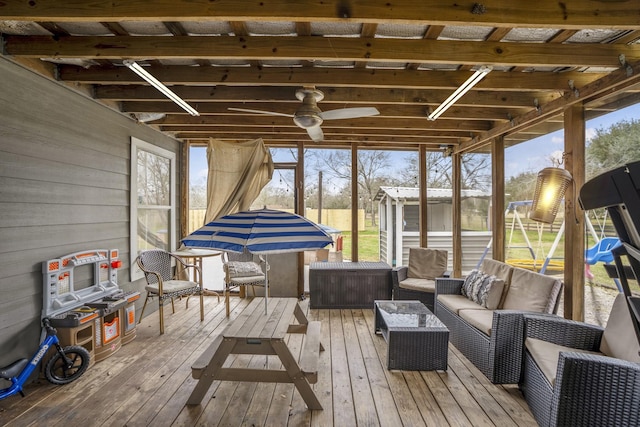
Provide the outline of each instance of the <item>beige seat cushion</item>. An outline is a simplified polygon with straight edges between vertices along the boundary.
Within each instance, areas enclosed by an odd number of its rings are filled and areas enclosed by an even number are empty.
[[[640,350],[640,346],[632,322],[632,320],[626,300],[623,294],[618,294],[614,301],[608,321],[601,342],[600,351],[604,354],[608,356],[636,363],[640,363],[640,357],[638,353]]]
[[[460,310],[465,309],[472,309],[483,310],[490,311],[477,304],[470,300],[466,297],[462,295],[450,294],[438,294],[438,301],[447,308],[454,313],[458,314]]]
[[[413,278],[409,277],[399,283],[399,287],[405,289],[424,292],[435,292],[435,280],[418,278]]]
[[[559,357],[561,352],[572,352],[593,354],[598,355],[602,353],[576,349],[555,344],[542,340],[531,338],[527,338],[525,341],[525,346],[541,370],[552,386],[555,384]]]
[[[254,276],[250,276],[236,277],[231,278],[231,283],[234,285],[243,285],[256,284],[262,282],[264,283],[265,279],[265,275],[258,275]]]
[[[168,294],[182,291],[199,286],[197,283],[189,281],[177,280],[168,280],[163,282],[163,293]],[[159,293],[159,287],[157,283],[145,286],[146,290],[153,293]]]
[[[518,268],[514,268],[511,279],[511,283],[502,308],[507,309],[528,311],[546,313],[553,313],[556,301],[562,286],[562,282],[550,276],[546,276],[530,271]]]
[[[229,261],[226,265],[230,276],[234,278],[241,277],[246,277],[263,275],[263,272],[259,264],[251,261]]]
[[[412,278],[434,279],[443,275],[447,268],[447,259],[448,255],[447,251],[424,248],[410,248],[409,253],[409,259],[407,277]]]
[[[463,309],[458,312],[458,314],[461,318],[466,321],[471,325],[482,332],[488,336],[492,335],[491,334],[493,319],[493,310],[479,309]]]

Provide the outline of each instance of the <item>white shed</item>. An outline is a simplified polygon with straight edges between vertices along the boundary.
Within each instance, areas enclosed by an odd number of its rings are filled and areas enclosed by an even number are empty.
[[[420,246],[419,229],[419,189],[411,187],[381,187],[375,197],[378,202],[379,222],[380,259],[394,266],[407,265],[409,248]],[[430,188],[427,192],[427,214],[428,230],[427,239],[429,248],[448,250],[450,254],[448,258],[449,269],[452,270],[452,189]],[[484,224],[484,231],[462,230],[462,267],[463,273],[469,271],[475,267],[491,237],[488,224]],[[469,199],[490,200],[492,193],[476,190],[462,190],[461,199]],[[488,214],[489,205],[485,202]],[[402,254],[401,258],[395,254]]]

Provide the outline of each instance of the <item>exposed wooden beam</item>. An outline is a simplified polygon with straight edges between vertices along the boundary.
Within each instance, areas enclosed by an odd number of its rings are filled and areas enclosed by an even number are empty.
[[[165,66],[163,67],[145,67],[152,75],[167,85],[211,86],[216,84],[228,86],[312,86],[338,88],[347,87],[392,88],[400,93],[404,89],[426,89],[451,91],[456,88],[469,77],[470,72],[444,71],[358,69],[330,69],[318,67],[308,68],[289,68],[285,67],[256,69],[246,68],[195,67],[183,66]],[[576,86],[582,86],[606,75],[601,73],[567,72],[563,73],[547,72],[526,73],[494,72],[485,77],[474,89],[479,90],[493,90],[503,92],[542,91],[569,91],[569,81],[573,81]],[[83,83],[131,85],[140,83],[140,78],[123,66],[107,70],[94,67],[86,68],[62,65],[60,69],[60,80]],[[403,96],[409,98],[415,96]]]
[[[341,105],[354,104],[376,106],[387,105],[437,105],[451,93],[445,90],[394,90],[390,89],[338,88],[325,90],[326,96],[319,106],[325,109],[335,108],[335,104]],[[295,97],[295,88],[284,89],[280,88],[233,88],[221,86],[212,88],[173,86],[172,90],[188,102],[231,103],[235,102],[246,103],[290,103],[293,112],[300,103]],[[455,108],[469,107],[506,108],[534,108],[537,100],[541,105],[556,99],[561,95],[553,93],[504,93],[480,91],[471,91],[458,101]],[[99,86],[94,88],[95,99],[120,101],[124,100],[149,102],[154,101],[165,101],[165,97],[155,89],[148,86]]]
[[[331,122],[327,122],[322,125],[324,132],[331,135],[344,136],[375,136],[381,139],[389,137],[422,138],[430,138],[434,140],[451,139],[467,139],[473,137],[473,133],[466,131],[445,131],[439,130],[431,131],[427,134],[420,130],[404,129],[373,129],[369,128],[361,129],[357,129],[335,128],[331,126]],[[225,135],[234,135],[241,134],[249,136],[253,139],[258,135],[264,135],[266,131],[265,126],[235,125],[198,126],[164,125],[159,128],[165,132],[183,135],[186,139],[190,134]],[[274,135],[302,135],[306,136],[306,131],[292,124],[289,126],[270,126],[267,131]]]
[[[640,25],[637,3],[633,1],[604,1],[586,2],[582,0],[566,0],[560,4],[554,0],[539,0],[530,7],[515,7],[513,2],[493,0],[486,0],[481,10],[474,9],[470,3],[460,2],[445,4],[438,0],[399,0],[384,3],[361,0],[346,2],[342,0],[327,0],[320,2],[277,0],[259,3],[240,0],[221,0],[214,2],[202,2],[166,0],[150,0],[143,2],[117,2],[102,0],[89,3],[83,0],[52,0],[44,2],[0,2],[0,16],[8,20],[54,21],[63,22],[126,20],[168,21],[174,20],[189,21],[231,21],[235,20],[274,21],[297,21],[343,22],[347,20],[372,23],[422,23],[426,21],[435,25],[455,25],[466,22],[472,22],[482,26],[538,27],[575,29],[604,27],[622,29],[637,29]],[[593,13],[597,5],[597,13]]]
[[[288,141],[310,140],[305,131],[294,134],[285,135],[266,132],[255,134],[246,133],[239,131],[236,133],[209,133],[205,132],[197,133],[184,133],[178,132],[173,136],[178,139],[204,139],[213,137],[217,139],[234,140],[238,140],[249,139],[259,137],[268,137],[270,140],[283,142]],[[398,143],[403,144],[444,143],[445,139],[431,136],[413,137],[382,137],[375,135],[338,135],[325,132],[325,141],[340,142],[366,142],[380,144],[394,144]],[[447,141],[448,144],[455,144],[455,141]],[[462,137],[457,139],[463,140]]]
[[[358,119],[336,120],[331,120],[332,127],[337,128],[361,129],[368,128],[378,129],[389,128],[420,130],[457,130],[463,132],[473,132],[488,131],[492,126],[490,122],[476,121],[464,121],[460,122],[449,120],[443,120],[431,121],[426,118],[422,119],[411,118],[407,119],[401,118],[384,118],[367,117]],[[267,127],[276,126],[288,126],[292,124],[292,120],[286,117],[266,116],[226,116],[222,117],[210,116],[201,116],[195,117],[187,115],[172,115],[152,122],[157,125],[165,125],[169,124],[186,126],[193,125],[209,125],[213,126],[224,125],[234,125],[243,126],[258,125]]]
[[[205,114],[212,115],[227,115],[262,116],[254,113],[240,113],[229,110],[229,108],[243,108],[266,111],[271,111],[292,115],[299,106],[291,103],[272,103],[266,104],[261,102],[241,103],[236,102],[222,103],[199,102],[193,105],[201,115]],[[441,121],[449,118],[459,120],[479,120],[508,121],[510,117],[525,113],[533,108],[516,108],[462,107],[453,107],[440,117]],[[375,117],[418,118],[424,118],[428,113],[427,105],[402,105],[382,104],[376,106],[381,115]],[[122,111],[128,112],[186,113],[180,107],[171,102],[161,101],[141,102],[124,101],[121,105]],[[321,110],[328,111],[336,109],[336,105],[328,104]],[[340,105],[346,108],[357,106],[344,103]]]
[[[127,36],[102,37],[98,36],[72,37],[28,36],[7,36],[5,42],[6,53],[13,56],[94,59],[117,59],[126,58],[140,60],[149,58],[164,59],[184,58],[218,60],[259,60],[267,58],[273,60],[314,60],[375,61],[404,63],[413,62],[444,64],[491,64],[495,66],[620,67],[619,58],[622,54],[630,62],[640,61],[640,46],[620,44],[581,44],[579,49],[572,45],[562,44],[480,42],[449,40],[368,39],[331,37],[251,37],[224,37],[190,36],[185,37]]]

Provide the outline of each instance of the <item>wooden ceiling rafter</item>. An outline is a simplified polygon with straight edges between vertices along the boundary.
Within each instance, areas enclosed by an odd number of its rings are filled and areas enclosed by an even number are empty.
[[[235,20],[256,21],[291,21],[344,22],[348,20],[366,23],[423,23],[426,16],[432,25],[456,25],[473,23],[474,25],[496,27],[503,26],[577,29],[590,28],[607,28],[635,30],[640,27],[640,18],[636,3],[628,1],[608,1],[602,0],[590,2],[576,0],[559,3],[555,0],[539,0],[529,7],[515,7],[513,2],[491,1],[479,14],[470,3],[460,2],[445,4],[437,0],[399,0],[382,4],[365,0],[354,1],[330,0],[319,2],[292,2],[288,0],[273,0],[248,8],[243,3],[232,0],[219,0],[215,2],[175,2],[168,0],[159,1],[152,7],[146,2],[115,2],[103,0],[89,3],[83,0],[51,0],[46,2],[6,2],[0,4],[0,15],[9,20],[66,22],[137,21],[231,21]],[[597,14],[593,11],[597,5]]]
[[[259,36],[231,37],[187,36],[160,37],[154,36],[93,36],[71,37],[31,36],[6,36],[5,41],[5,52],[11,56],[38,58],[45,57],[87,59],[118,59],[125,58],[140,60],[152,57],[156,59],[257,60],[268,58],[275,60],[309,60],[378,61],[404,64],[412,62],[444,64],[490,64],[502,66],[589,67],[619,67],[619,58],[622,54],[630,62],[640,61],[640,46],[635,45],[590,43],[582,45],[580,49],[568,44],[473,42],[456,40],[400,39],[381,38],[371,39],[332,37],[296,36],[263,37]]]

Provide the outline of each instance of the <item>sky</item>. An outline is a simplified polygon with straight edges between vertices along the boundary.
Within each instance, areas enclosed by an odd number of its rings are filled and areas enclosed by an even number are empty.
[[[547,166],[552,166],[551,155],[555,158],[561,158],[564,147],[564,131],[560,130],[505,149],[505,174],[506,180],[523,172],[536,172]],[[607,129],[613,124],[625,120],[640,120],[640,103],[636,105],[619,110],[588,121],[586,124],[585,135],[587,142],[595,135],[596,129]]]
[[[536,172],[545,167],[552,166],[551,157],[561,158],[564,145],[562,130],[507,148],[505,152],[505,177],[508,179],[523,172]],[[588,142],[595,133],[596,129],[607,129],[613,124],[623,120],[640,120],[640,103],[608,114],[586,122],[586,138]],[[207,169],[206,148],[205,147],[191,148],[190,165],[190,185],[206,184]],[[407,152],[392,152],[392,157],[399,157],[391,160],[397,164],[404,164],[403,160],[406,156]],[[279,158],[274,155],[274,161],[290,162],[292,158]]]

